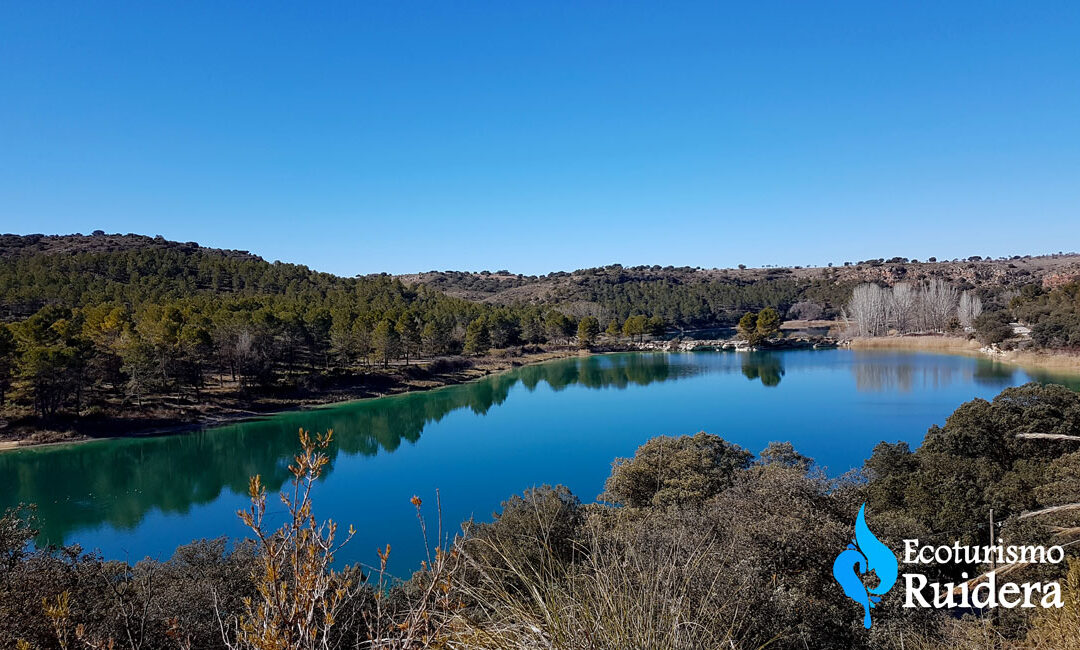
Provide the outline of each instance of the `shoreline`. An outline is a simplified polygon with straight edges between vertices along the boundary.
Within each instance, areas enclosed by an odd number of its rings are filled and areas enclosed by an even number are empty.
[[[556,360],[631,350],[600,348],[593,350],[565,347],[503,356],[495,355],[466,360],[463,365],[455,365],[443,371],[430,372],[430,367],[446,361],[441,359],[410,367],[429,373],[427,377],[408,378],[385,387],[375,389],[354,387],[341,390],[328,390],[320,394],[271,404],[264,410],[225,409],[216,405],[207,406],[207,410],[191,421],[177,422],[175,418],[160,418],[161,425],[134,429],[120,433],[98,436],[77,433],[68,438],[41,440],[33,440],[33,435],[52,433],[59,437],[68,432],[54,432],[48,429],[40,429],[26,437],[0,440],[0,453],[18,450],[35,449],[100,441],[131,439],[161,436],[180,435],[215,427],[241,423],[291,412],[307,410],[351,402],[433,390],[467,383],[522,367]],[[126,418],[117,417],[103,422],[121,426]]]
[[[857,337],[850,340],[846,346],[854,350],[886,350],[890,349],[935,352],[977,357],[1009,364],[1023,368],[1080,374],[1080,355],[1058,352],[1036,352],[1016,350],[1010,351],[1001,351],[985,346],[974,340],[943,335],[926,335],[921,336]]]
[[[426,377],[406,378],[383,388],[353,387],[342,390],[328,390],[320,394],[269,404],[265,410],[227,409],[211,404],[192,421],[176,422],[175,418],[160,418],[162,424],[109,435],[98,436],[83,434],[61,439],[33,440],[33,435],[52,432],[46,429],[39,430],[29,437],[0,440],[0,452],[78,444],[90,442],[185,434],[210,428],[245,422],[292,412],[410,393],[423,392],[467,383],[522,367],[561,359],[590,356],[614,352],[656,352],[662,350],[620,346],[615,348],[580,349],[568,347],[520,353],[516,356],[488,356],[470,360],[442,371],[431,372],[430,367],[446,360],[436,360],[410,367],[430,374]],[[973,340],[942,335],[921,336],[857,337],[840,346],[855,350],[888,350],[917,351],[968,356],[1006,363],[1020,368],[1080,375],[1080,355],[1018,351],[998,352],[985,347]],[[123,424],[125,418],[117,417],[103,423]],[[57,432],[58,437],[66,432]]]

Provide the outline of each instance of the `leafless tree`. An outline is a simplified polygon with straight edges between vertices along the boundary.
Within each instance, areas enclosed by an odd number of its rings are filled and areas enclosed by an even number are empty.
[[[822,307],[815,303],[807,301],[801,301],[795,303],[788,311],[788,318],[796,320],[816,320],[822,317],[824,311]]]
[[[961,323],[965,328],[973,327],[975,319],[982,313],[982,303],[980,298],[965,290],[960,296],[958,306],[958,316]]]
[[[845,317],[852,321],[856,334],[860,336],[882,336],[893,330],[901,334],[919,331],[943,331],[951,318],[957,315],[958,307],[962,299],[972,322],[981,311],[981,303],[978,298],[966,292],[962,298],[956,288],[939,279],[935,279],[921,287],[902,282],[889,289],[872,284],[859,285],[853,291],[852,297],[845,311]]]
[[[890,306],[890,325],[901,333],[908,333],[914,331],[917,326],[918,318],[917,312],[919,303],[918,291],[911,285],[907,283],[900,283],[892,286]]]
[[[920,311],[922,328],[926,331],[944,331],[950,318],[956,314],[958,299],[958,290],[938,277],[929,281],[920,294]]]
[[[888,330],[890,296],[886,290],[875,284],[865,284],[855,287],[846,312],[847,316],[852,320],[857,334],[861,336],[880,336],[886,334]]]

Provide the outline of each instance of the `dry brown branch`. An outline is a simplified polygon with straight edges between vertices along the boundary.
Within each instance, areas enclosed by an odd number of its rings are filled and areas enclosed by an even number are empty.
[[[1022,519],[1054,513],[1080,509],[1080,503],[1073,503],[1071,504],[1067,504],[1049,507],[1034,511],[1025,512],[1019,515],[1019,518]]]
[[[1075,436],[1063,434],[1041,433],[1018,433],[1015,437],[1023,439],[1037,439],[1056,440],[1080,442],[1080,436]]]
[[[332,440],[332,431],[313,437],[301,428],[299,435],[301,450],[288,469],[293,475],[291,490],[283,490],[279,496],[289,516],[280,528],[271,531],[266,525],[266,491],[258,475],[251,478],[249,486],[251,508],[237,512],[238,516],[253,532],[259,552],[260,567],[254,576],[258,597],[244,600],[244,613],[221,623],[223,640],[229,648],[248,650],[312,650],[329,647],[330,633],[340,608],[350,593],[351,581],[331,569],[336,552],[353,537],[354,529],[350,526],[348,537],[340,543],[335,542],[337,526],[331,519],[320,524],[312,513],[312,489],[329,459],[324,452]]]

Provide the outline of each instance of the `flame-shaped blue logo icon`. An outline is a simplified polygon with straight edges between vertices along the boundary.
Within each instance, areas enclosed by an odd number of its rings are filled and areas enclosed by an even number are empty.
[[[896,581],[898,572],[898,562],[892,551],[875,537],[865,523],[865,502],[858,512],[855,527],[855,539],[836,558],[833,565],[834,578],[849,598],[864,607],[864,627],[869,629],[871,625],[870,609],[880,602],[883,595],[889,591]],[[861,577],[872,570],[875,572],[879,582],[875,587],[867,589]]]

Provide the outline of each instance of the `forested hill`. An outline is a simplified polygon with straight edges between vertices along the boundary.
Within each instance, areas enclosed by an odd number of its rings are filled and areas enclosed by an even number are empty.
[[[3,236],[0,251],[0,422],[32,413],[45,417],[94,410],[110,414],[158,404],[201,406],[205,390],[298,389],[325,381],[328,377],[362,373],[372,359],[385,365],[422,354],[432,358],[466,349],[468,328],[474,328],[471,352],[484,352],[496,340],[504,345],[518,337],[519,322],[537,322],[540,314],[503,314],[493,307],[454,298],[425,287],[410,287],[385,274],[352,279],[318,272],[304,266],[266,261],[247,252],[218,250],[146,237],[99,234],[88,236]]]
[[[390,373],[392,366],[456,355],[480,356],[529,344],[590,347],[601,339],[610,344],[672,329],[732,325],[746,313],[771,307],[790,318],[811,319],[836,317],[860,283],[923,285],[927,279],[940,279],[985,307],[976,328],[988,332],[986,342],[1004,341],[1013,331],[1009,323],[1017,318],[1033,327],[1032,339],[1043,347],[1080,347],[1080,261],[1077,256],[952,261],[874,260],[823,268],[717,269],[613,266],[536,276],[495,273],[435,273],[398,277],[382,274],[348,278],[315,271],[301,265],[266,261],[245,251],[226,251],[135,235],[107,235],[98,231],[90,236],[0,235],[0,421],[30,413],[47,418],[58,413],[128,413],[133,404],[201,405],[209,388],[249,395],[260,390],[304,394],[323,383],[367,377],[373,363]]]
[[[734,323],[744,312],[770,306],[785,312],[798,303],[811,303],[809,314],[835,317],[850,297],[853,286],[869,282],[886,285],[940,278],[961,290],[976,289],[989,294],[1034,283],[1052,285],[1058,280],[1080,276],[1080,254],[992,259],[975,256],[962,260],[910,260],[906,258],[876,259],[825,267],[705,269],[695,267],[649,266],[624,267],[619,264],[536,276],[515,275],[507,271],[483,272],[435,271],[398,277],[407,284],[428,286],[456,297],[493,304],[543,304],[576,316],[592,315],[621,319],[637,312],[660,317],[672,325],[703,326]]]
[[[208,300],[218,302],[260,297],[289,302],[304,299],[308,308],[346,300],[356,308],[385,310],[409,305],[419,293],[386,276],[358,279],[317,272],[301,265],[268,262],[248,252],[200,247],[195,242],[181,243],[138,235],[91,235],[29,236],[0,235],[0,316],[5,320],[22,320],[48,304],[74,308],[114,303],[134,310],[149,302]]]
[[[96,231],[91,235],[74,234],[66,235],[48,235],[38,234],[26,235],[0,234],[0,259],[44,254],[53,255],[76,253],[112,253],[121,251],[153,249],[164,250],[174,250],[189,253],[196,251],[213,255],[258,260],[262,259],[246,251],[206,248],[195,242],[184,243],[167,240],[161,236],[153,237],[135,234],[107,234],[102,231]]]

